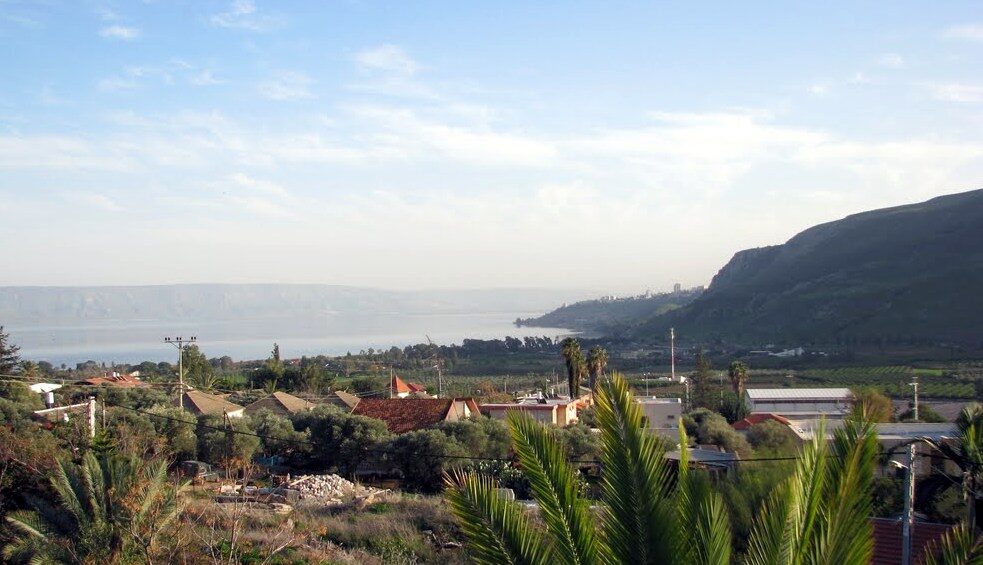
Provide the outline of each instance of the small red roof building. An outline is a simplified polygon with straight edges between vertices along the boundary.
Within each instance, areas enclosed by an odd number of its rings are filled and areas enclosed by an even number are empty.
[[[756,414],[752,414],[745,418],[734,423],[732,426],[736,431],[747,431],[751,426],[771,420],[786,426],[790,424],[789,420],[776,414],[770,413],[758,413]]]
[[[353,415],[366,416],[384,421],[390,432],[398,434],[433,427],[444,421],[457,421],[481,414],[473,398],[442,399],[438,398],[396,398],[390,399],[362,398],[352,411]]]

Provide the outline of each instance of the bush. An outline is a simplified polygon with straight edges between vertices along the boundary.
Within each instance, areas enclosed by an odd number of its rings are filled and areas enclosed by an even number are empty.
[[[249,418],[229,418],[226,423],[221,416],[200,416],[197,432],[199,457],[205,461],[218,464],[228,469],[248,465],[260,446],[260,439],[256,436],[239,433],[230,433],[227,428],[236,431],[254,433]]]
[[[427,493],[438,492],[442,489],[445,471],[467,464],[467,452],[462,445],[452,438],[437,430],[420,430],[399,435],[392,442],[388,451],[390,460],[402,474],[404,488]]]
[[[455,440],[466,449],[468,455],[478,458],[505,458],[508,454],[511,442],[507,429],[502,421],[479,416],[468,420],[441,423],[437,429]]]
[[[295,415],[293,421],[295,428],[302,432],[306,431],[313,445],[302,464],[324,470],[336,469],[343,474],[351,476],[363,461],[377,459],[376,453],[392,437],[384,422],[372,418],[347,414],[332,406],[320,406],[312,410]]]
[[[768,420],[757,424],[753,425],[748,429],[746,437],[747,441],[757,450],[765,449],[777,453],[791,454],[797,449],[797,437],[788,427],[773,420]]]

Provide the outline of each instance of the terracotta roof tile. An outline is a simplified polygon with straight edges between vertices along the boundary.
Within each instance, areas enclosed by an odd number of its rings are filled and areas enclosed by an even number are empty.
[[[279,391],[277,391],[269,396],[247,405],[244,411],[248,414],[252,414],[264,409],[285,415],[301,412],[315,408],[315,404],[301,398]]]
[[[902,553],[902,523],[896,519],[873,518],[871,522],[873,526],[874,549],[871,565],[894,565],[901,563]],[[912,562],[917,565],[924,563],[925,551],[930,544],[945,534],[952,526],[947,524],[920,522],[916,521],[912,531]]]
[[[752,414],[742,420],[735,422],[732,426],[735,430],[742,431],[746,430],[752,426],[770,420],[775,421],[786,426],[790,424],[789,420],[776,414],[770,413],[755,413],[757,414]]]
[[[455,399],[425,399],[417,398],[395,399],[383,399],[363,398],[355,407],[351,414],[366,416],[385,421],[390,432],[397,434],[432,427],[447,419]]]
[[[195,390],[189,390],[184,395],[184,409],[194,414],[199,415],[203,414],[210,415],[221,415],[226,412],[231,413],[242,411],[244,407],[232,403],[219,396],[209,394]]]

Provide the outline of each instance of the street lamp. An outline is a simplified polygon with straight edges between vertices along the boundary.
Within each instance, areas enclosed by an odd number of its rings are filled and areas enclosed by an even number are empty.
[[[183,363],[183,353],[185,345],[196,342],[197,340],[196,336],[192,336],[188,339],[179,336],[174,338],[168,337],[164,337],[164,342],[173,345],[178,349],[179,355],[179,406],[183,411],[184,378]]]
[[[914,465],[916,444],[913,442],[907,446],[908,452],[908,465],[894,460],[890,461],[891,465],[897,468],[906,470],[905,486],[904,509],[902,527],[902,565],[912,565],[911,547],[912,531],[914,523],[914,517],[913,504],[915,491],[914,474]]]

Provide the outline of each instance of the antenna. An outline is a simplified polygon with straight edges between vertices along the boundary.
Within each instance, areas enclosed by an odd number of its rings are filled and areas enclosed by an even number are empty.
[[[429,360],[433,363],[433,367],[437,370],[438,384],[438,392],[437,397],[439,398],[443,397],[442,382],[442,369],[443,361],[439,355],[439,347],[435,345],[428,335],[426,335],[428,343],[431,347],[433,353]]]

